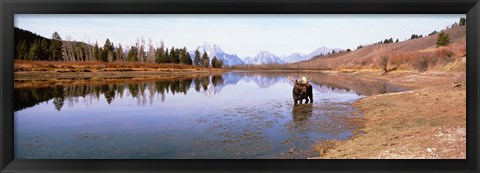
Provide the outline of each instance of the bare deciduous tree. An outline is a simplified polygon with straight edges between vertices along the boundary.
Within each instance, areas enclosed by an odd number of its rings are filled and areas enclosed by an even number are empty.
[[[142,52],[140,48],[141,45],[140,40],[137,36],[136,45],[135,47],[137,47],[137,59],[141,62],[142,62],[141,53]]]
[[[379,45],[379,46],[374,47],[375,56],[374,59],[375,63],[380,67],[382,72],[381,75],[383,75],[387,73],[388,71],[388,67],[389,57],[386,52],[383,46]]]
[[[139,39],[138,37],[137,40],[137,57],[140,62],[145,62],[144,56],[145,57],[144,53],[145,47],[145,41],[143,37],[143,36]]]
[[[62,56],[65,62],[66,61],[75,61],[75,57],[72,43],[71,38],[71,36],[67,35],[65,41],[63,41],[62,48]]]
[[[147,54],[147,61],[152,63],[155,62],[155,51],[156,51],[152,43],[152,39],[150,38],[149,37],[149,42],[148,46],[149,48]]]
[[[116,49],[116,59],[119,61],[125,61],[124,57],[123,48],[121,44],[119,43],[117,48]]]

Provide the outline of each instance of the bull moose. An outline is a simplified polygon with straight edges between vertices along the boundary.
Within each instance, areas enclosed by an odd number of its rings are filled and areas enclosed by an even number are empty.
[[[294,83],[293,94],[294,104],[297,104],[299,101],[300,105],[305,98],[305,103],[313,103],[313,97],[312,86],[307,79],[307,77],[303,76],[300,80],[294,79],[296,80],[289,79]]]

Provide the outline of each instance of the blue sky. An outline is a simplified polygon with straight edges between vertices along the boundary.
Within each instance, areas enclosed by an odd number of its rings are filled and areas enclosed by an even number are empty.
[[[362,44],[368,44],[389,38],[404,40],[414,34],[427,34],[433,31],[443,29],[465,16],[464,14],[392,15],[379,14],[331,15],[322,14],[306,15],[297,14],[273,15],[209,15],[205,14],[199,15],[169,15],[165,14],[151,15],[137,15],[91,14],[87,15],[43,14],[15,14],[15,26],[41,35],[50,38],[54,31],[58,31],[64,40],[68,35],[73,40],[95,43],[96,40],[101,46],[108,37],[115,44],[134,45],[137,39],[143,37],[148,45],[150,37],[154,45],[158,45],[162,39],[167,47],[186,47],[191,51],[204,42],[211,42],[219,45],[226,53],[237,54],[241,58],[248,56],[254,57],[258,52],[266,50],[280,56],[296,52],[307,54],[320,47],[325,46],[331,48],[353,49]]]

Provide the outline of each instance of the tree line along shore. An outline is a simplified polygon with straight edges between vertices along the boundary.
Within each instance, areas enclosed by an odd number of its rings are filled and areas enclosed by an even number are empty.
[[[124,66],[129,65],[137,66],[138,62],[142,63],[147,67],[153,67],[153,64],[178,64],[187,66],[221,68],[224,65],[223,60],[214,56],[211,60],[205,51],[202,55],[197,49],[192,59],[185,46],[184,48],[178,48],[172,47],[170,50],[163,45],[163,40],[160,47],[155,48],[150,40],[148,45],[145,45],[144,39],[139,39],[134,45],[124,49],[121,43],[116,46],[107,38],[103,46],[99,46],[99,43],[92,44],[76,41],[72,41],[68,36],[65,40],[61,38],[58,32],[54,32],[51,39],[46,38],[25,30],[19,28],[15,28],[15,60],[24,64],[30,62],[61,62],[65,64],[83,64],[77,62],[88,62],[85,64],[92,64],[97,63],[101,64],[108,63],[114,63],[118,64],[122,62]],[[168,66],[155,66],[159,68]],[[172,67],[181,67],[173,65]],[[147,52],[144,48],[148,48]]]

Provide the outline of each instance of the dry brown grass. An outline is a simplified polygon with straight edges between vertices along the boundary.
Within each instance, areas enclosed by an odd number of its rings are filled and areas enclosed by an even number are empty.
[[[136,62],[100,62],[96,61],[82,62],[71,62],[49,61],[30,61],[16,60],[14,63],[14,71],[18,72],[21,71],[44,71],[67,72],[90,72],[113,71],[177,71],[181,70],[190,71],[217,71],[222,69],[208,68],[182,64],[164,64]]]
[[[352,140],[340,141],[328,141],[320,143],[314,146],[314,150],[320,153],[320,158],[363,159],[466,159],[466,89],[464,84],[457,87],[452,86],[452,82],[464,79],[465,75],[460,74],[427,74],[399,74],[382,76],[382,78],[389,79],[396,83],[401,83],[415,86],[420,89],[411,91],[370,96],[360,100],[353,104],[365,115],[360,123],[365,126],[359,130],[365,133],[355,136]]]

